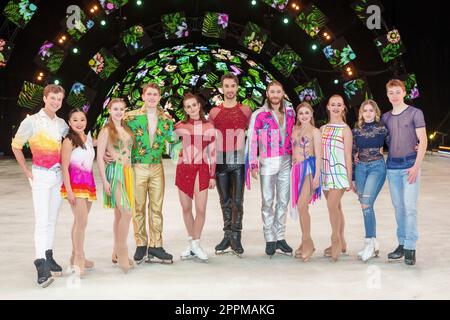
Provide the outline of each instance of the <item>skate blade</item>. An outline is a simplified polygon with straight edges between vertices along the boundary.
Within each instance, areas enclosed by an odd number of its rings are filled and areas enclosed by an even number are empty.
[[[234,251],[230,251],[232,250],[228,251],[215,251],[215,254],[218,255],[225,255],[234,254]]]
[[[152,263],[167,264],[173,264],[173,260],[164,260],[154,257],[150,257],[144,262],[148,263]]]
[[[195,258],[196,257],[192,255],[190,256],[180,256],[180,260],[191,260]]]
[[[145,263],[148,258],[144,258],[140,260],[136,261],[135,259],[134,262],[138,265],[142,264],[144,261]]]
[[[47,287],[54,282],[54,278],[50,277],[52,278],[50,278],[46,281],[43,283],[42,283],[38,285],[42,288],[46,288]]]
[[[404,261],[404,260],[403,258],[393,259],[389,259],[388,257],[387,262],[390,263],[394,263],[392,264],[399,263],[400,263]]]
[[[287,256],[291,256],[292,258],[293,255],[291,251],[291,253],[287,253],[280,251],[276,251],[277,254]]]

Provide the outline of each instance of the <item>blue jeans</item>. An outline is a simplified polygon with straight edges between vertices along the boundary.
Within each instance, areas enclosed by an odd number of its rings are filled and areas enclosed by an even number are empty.
[[[407,169],[388,169],[387,174],[392,202],[395,210],[397,225],[397,236],[399,244],[404,246],[404,249],[412,250],[416,250],[416,243],[418,239],[417,220],[417,205],[420,183],[420,172],[415,183],[411,184],[407,182],[408,176]]]
[[[386,179],[386,167],[384,159],[368,162],[359,162],[355,167],[355,182],[357,191],[361,205],[364,206],[363,211],[365,230],[365,238],[376,238],[376,221],[374,209],[374,203]]]

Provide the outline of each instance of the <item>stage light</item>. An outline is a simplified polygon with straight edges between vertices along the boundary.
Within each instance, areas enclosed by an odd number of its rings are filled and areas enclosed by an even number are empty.
[[[324,39],[329,41],[330,39],[331,41],[331,37],[330,33],[326,32],[323,32],[323,37]]]
[[[58,42],[61,44],[63,44],[67,39],[66,35],[63,35],[59,37]]]
[[[353,74],[353,69],[351,67],[347,67],[346,69],[347,75],[352,76]]]
[[[136,1],[136,5],[139,6],[143,5],[142,4],[142,2],[143,1],[140,0]]]
[[[251,3],[254,7],[257,3],[257,1],[256,0],[252,0]]]
[[[350,76],[354,75],[353,74],[352,68],[351,67],[347,67],[346,70],[347,74]]]
[[[288,18],[284,18],[283,21],[284,24],[288,24],[289,23],[289,19]]]
[[[337,79],[335,79],[334,82],[335,85],[339,84],[339,80]]]
[[[60,83],[61,82],[57,79],[55,79],[54,82],[55,85],[59,85]]]
[[[342,71],[342,75],[345,81],[349,81],[353,80],[358,77],[358,73],[357,69],[354,64],[350,63],[349,63],[343,67]]]
[[[299,7],[298,3],[294,2],[291,4],[291,6],[294,10],[299,11],[300,9],[300,5]]]
[[[42,81],[45,77],[45,76],[44,72],[41,71],[37,73],[36,78],[37,81]]]
[[[315,44],[314,44],[311,46],[312,50],[315,50],[313,51],[317,50],[318,46]]]
[[[80,50],[76,47],[72,49],[72,52],[75,54],[77,54],[79,51]]]
[[[432,140],[435,138],[436,132],[435,132],[429,136],[429,139]]]
[[[95,13],[98,9],[98,7],[99,6],[95,5],[91,7],[90,11],[91,13]]]
[[[106,26],[106,20],[101,20],[100,23],[102,26]]]

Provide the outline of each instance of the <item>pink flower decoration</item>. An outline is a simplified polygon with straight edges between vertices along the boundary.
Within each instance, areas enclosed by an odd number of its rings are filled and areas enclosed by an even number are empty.
[[[395,29],[391,31],[387,34],[387,39],[390,43],[395,44],[399,42],[400,42],[401,38],[399,33],[398,30]]]
[[[222,26],[224,30],[227,27],[228,23],[228,18],[229,18],[227,14],[219,14],[218,20],[218,24]]]
[[[39,51],[39,55],[43,56],[41,57],[50,56],[49,52],[47,51],[50,49],[54,46],[53,43],[46,41],[41,47]]]

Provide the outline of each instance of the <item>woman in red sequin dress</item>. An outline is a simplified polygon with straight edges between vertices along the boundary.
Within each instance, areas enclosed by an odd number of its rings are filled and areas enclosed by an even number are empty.
[[[189,93],[184,96],[183,103],[186,119],[176,124],[175,128],[175,132],[182,140],[182,152],[180,155],[176,170],[176,179],[175,184],[179,189],[179,195],[180,201],[183,211],[183,216],[189,237],[189,246],[181,255],[182,258],[187,258],[195,256],[202,260],[207,260],[208,256],[200,246],[200,239],[205,220],[206,206],[208,194],[208,188],[211,189],[215,187],[215,168],[216,164],[215,153],[215,130],[213,125],[205,119],[202,103],[198,96]],[[194,197],[195,199],[196,216],[194,217],[192,211],[192,206]]]

